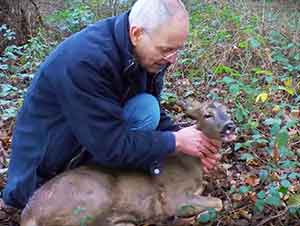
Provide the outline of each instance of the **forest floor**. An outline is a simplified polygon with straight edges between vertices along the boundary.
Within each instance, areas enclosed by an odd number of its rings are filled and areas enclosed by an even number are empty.
[[[204,177],[206,187],[204,194],[222,199],[224,207],[220,213],[211,212],[206,225],[223,226],[292,226],[300,225],[300,141],[300,131],[299,127],[300,111],[299,106],[300,54],[299,23],[300,6],[280,3],[268,5],[265,1],[256,2],[239,0],[239,5],[219,6],[214,3],[196,8],[191,13],[191,34],[185,50],[180,55],[177,63],[171,67],[167,75],[162,100],[163,105],[177,123],[189,125],[194,123],[185,116],[180,103],[196,100],[201,102],[211,98],[227,105],[238,127],[238,139],[233,143],[224,145],[221,150],[222,157],[217,171]],[[11,148],[10,149],[16,113],[22,104],[24,92],[29,85],[36,66],[40,63],[44,49],[50,47],[46,36],[39,33],[26,48],[20,49],[13,47],[6,52],[10,53],[0,57],[0,191],[5,186]],[[10,212],[6,214],[0,211],[0,226],[14,226],[19,224],[20,212]],[[193,225],[201,224],[195,217]]]

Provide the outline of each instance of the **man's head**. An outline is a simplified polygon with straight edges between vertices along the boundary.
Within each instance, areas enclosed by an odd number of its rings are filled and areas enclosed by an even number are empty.
[[[156,73],[165,65],[169,63],[175,63],[177,52],[183,46],[188,34],[188,14],[184,6],[180,0],[138,0],[133,6],[129,16],[129,22],[130,26],[129,33],[130,39],[134,47],[134,52],[140,64],[150,73]]]

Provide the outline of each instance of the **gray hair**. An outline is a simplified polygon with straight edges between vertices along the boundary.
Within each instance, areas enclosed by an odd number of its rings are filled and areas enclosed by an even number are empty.
[[[129,21],[130,27],[135,26],[141,27],[148,31],[152,31],[168,21],[170,18],[179,13],[187,14],[185,7],[180,0],[137,0],[133,6],[129,15]]]

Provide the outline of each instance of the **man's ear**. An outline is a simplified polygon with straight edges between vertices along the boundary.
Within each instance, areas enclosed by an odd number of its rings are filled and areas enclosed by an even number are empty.
[[[131,41],[134,47],[135,46],[137,45],[137,44],[140,40],[141,39],[144,32],[144,29],[140,27],[136,26],[132,26],[131,28],[130,26],[129,34]]]

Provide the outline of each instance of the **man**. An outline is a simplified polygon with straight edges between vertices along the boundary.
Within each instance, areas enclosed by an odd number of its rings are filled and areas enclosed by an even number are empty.
[[[35,190],[44,182],[64,170],[72,159],[85,149],[89,160],[106,167],[140,169],[153,174],[159,173],[159,165],[170,153],[180,152],[200,158],[206,171],[213,168],[218,158],[217,151],[218,145],[207,138],[193,126],[179,130],[171,122],[159,104],[159,97],[163,84],[163,76],[168,65],[175,62],[178,50],[183,46],[188,34],[188,15],[182,3],[176,0],[138,0],[130,11],[98,22],[69,37],[55,49],[40,67],[33,80],[17,118],[13,139],[11,160],[8,171],[8,182],[4,190],[3,199],[7,205],[23,208]]]

